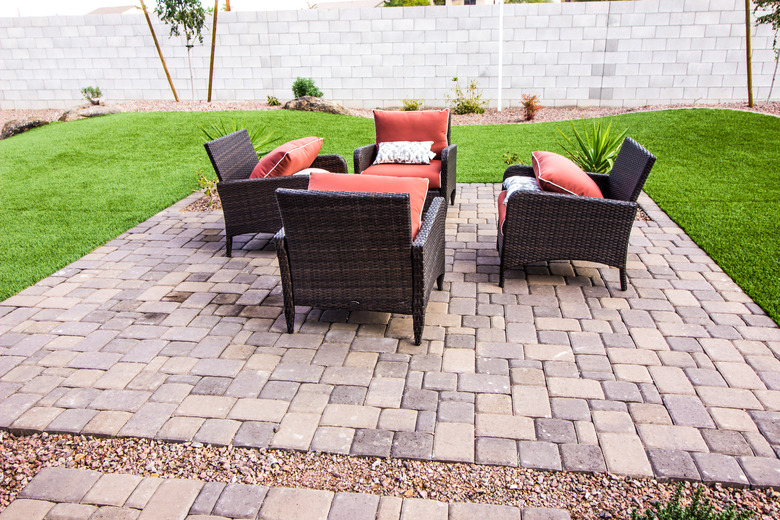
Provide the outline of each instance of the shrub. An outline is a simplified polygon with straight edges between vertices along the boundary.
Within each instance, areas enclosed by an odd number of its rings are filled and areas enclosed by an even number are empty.
[[[424,100],[420,100],[411,98],[406,98],[402,100],[403,107],[402,105],[402,111],[415,111],[419,110],[422,106]]]
[[[509,165],[521,163],[521,159],[519,154],[515,152],[507,152],[503,154],[505,164]]]
[[[307,78],[297,77],[292,86],[294,97],[297,98],[305,96],[322,97],[323,93],[319,89],[312,78]]]
[[[267,95],[267,102],[269,106],[280,106],[281,104],[277,97],[271,95]]]
[[[559,143],[572,160],[585,171],[597,173],[607,173],[612,167],[616,158],[623,140],[627,133],[628,129],[611,131],[611,122],[603,127],[601,119],[592,119],[592,132],[589,133],[583,118],[582,122],[582,134],[578,131],[573,122],[571,124],[574,135],[573,139],[569,138],[559,128],[558,131],[566,141]]]
[[[99,105],[99,99],[97,99],[102,97],[102,93],[99,87],[88,86],[81,89],[81,92],[84,98],[89,101],[93,105]]]
[[[446,95],[448,102],[452,105],[452,109],[455,114],[466,114],[473,113],[480,114],[484,113],[488,100],[482,100],[482,92],[479,88],[476,81],[473,79],[465,89],[461,89],[457,76],[451,80],[455,83],[453,95],[448,94]]]
[[[695,491],[691,503],[686,507],[680,505],[680,501],[683,485],[679,484],[671,500],[665,504],[655,503],[653,511],[647,510],[641,516],[634,508],[631,520],[748,520],[754,517],[753,513],[744,509],[736,510],[731,506],[720,512],[715,512],[710,500],[701,501],[703,486],[698,486]]]
[[[525,112],[525,120],[533,120],[537,111],[544,107],[539,103],[540,100],[537,94],[532,95],[522,94],[522,104],[524,108]]]
[[[194,190],[203,193],[206,198],[206,203],[208,207],[212,207],[219,199],[217,188],[217,179],[210,179],[205,176],[202,170],[196,172],[199,190]]]
[[[269,129],[267,125],[255,126],[249,125],[246,120],[239,121],[235,119],[225,120],[221,119],[211,122],[206,125],[198,125],[202,133],[203,140],[207,142],[232,133],[242,129],[246,129],[255,151],[261,156],[269,152],[260,150],[281,138],[275,130]]]

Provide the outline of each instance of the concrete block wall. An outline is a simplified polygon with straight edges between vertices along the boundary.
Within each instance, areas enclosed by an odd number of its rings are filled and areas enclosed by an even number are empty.
[[[292,98],[291,85],[297,76],[312,77],[328,98],[354,108],[397,107],[404,98],[424,99],[426,106],[444,106],[456,75],[464,85],[474,78],[495,107],[498,95],[499,5],[219,13],[213,94],[215,100],[265,100],[268,94],[283,100]],[[545,106],[636,106],[667,103],[744,101],[747,97],[746,79],[744,3],[740,0],[639,0],[634,1],[504,5],[503,106],[519,106],[523,94],[538,94]],[[74,17],[0,18],[0,108],[67,108],[80,102],[80,88],[98,84],[109,101],[173,99],[143,15],[105,15]],[[153,25],[181,100],[206,99],[211,33],[209,20],[203,43],[191,49],[195,89],[192,93],[186,50],[181,37],[168,38],[168,27],[156,20]],[[754,95],[757,100],[766,100],[774,67],[771,27],[752,27]]]

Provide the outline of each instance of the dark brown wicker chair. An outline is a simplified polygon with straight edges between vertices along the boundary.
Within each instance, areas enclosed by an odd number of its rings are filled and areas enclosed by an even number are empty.
[[[278,189],[277,196],[283,227],[274,237],[281,274],[285,316],[288,332],[293,333],[295,304],[326,309],[363,310],[409,314],[413,316],[414,343],[420,345],[426,308],[434,282],[442,289],[445,264],[444,252],[446,204],[443,198],[433,199],[413,242],[411,238],[410,203],[408,194],[354,193]]]
[[[243,129],[209,142],[204,145],[219,180],[217,187],[222,206],[225,224],[226,246],[226,256],[231,257],[233,236],[249,233],[263,233],[274,234],[282,227],[274,191],[281,187],[297,189],[306,189],[308,185],[308,177],[303,175],[257,179],[248,179],[259,160],[246,130]],[[343,157],[336,155],[319,155],[311,166],[337,173],[347,173],[347,164]]]
[[[629,238],[638,207],[636,201],[656,159],[653,155],[631,138],[625,138],[610,174],[587,174],[599,185],[605,199],[573,196],[549,192],[520,191],[510,195],[506,207],[506,216],[502,226],[499,220],[497,245],[500,255],[500,287],[504,286],[506,270],[535,262],[553,260],[582,260],[606,264],[620,269],[621,291],[627,289],[626,263]],[[504,179],[517,175],[534,177],[532,166],[516,165],[505,170]]]
[[[454,204],[456,189],[456,169],[457,145],[451,144],[451,118],[449,116],[447,126],[447,142],[450,143],[441,153],[441,161],[440,188],[436,188],[429,190],[426,206],[430,204],[431,200],[435,197],[442,197],[451,204]],[[360,147],[353,152],[354,170],[358,175],[372,165],[376,158],[378,150],[377,144]]]

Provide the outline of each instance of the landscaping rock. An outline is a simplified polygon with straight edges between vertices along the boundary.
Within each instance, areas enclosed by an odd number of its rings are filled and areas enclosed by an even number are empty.
[[[283,108],[289,110],[311,111],[320,112],[343,115],[352,115],[351,111],[345,107],[336,103],[311,96],[305,96],[291,100],[285,103]]]
[[[121,112],[120,108],[110,106],[98,105],[91,105],[87,106],[81,106],[64,112],[57,120],[63,122],[87,118],[112,114]]]
[[[50,122],[47,120],[35,117],[29,117],[22,120],[11,120],[4,124],[2,130],[0,133],[0,139],[4,139],[24,132],[33,128],[45,125]]]

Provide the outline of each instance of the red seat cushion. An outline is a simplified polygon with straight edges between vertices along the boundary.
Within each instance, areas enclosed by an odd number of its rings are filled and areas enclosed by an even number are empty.
[[[601,191],[596,183],[582,170],[573,162],[567,158],[555,153],[543,151],[532,152],[532,161],[533,169],[540,186],[543,190],[548,191],[590,197],[603,198]]]
[[[430,164],[385,164],[373,165],[364,170],[361,174],[368,175],[388,176],[397,177],[411,177],[424,178],[428,180],[430,189],[439,189],[441,186],[441,169],[442,165],[440,160],[432,160]]]
[[[441,151],[448,145],[447,134],[449,115],[449,109],[432,111],[390,111],[374,110],[374,118],[376,134],[376,142],[401,141],[434,141],[431,150],[440,158]]]
[[[427,179],[411,177],[407,178],[365,175],[355,175],[313,172],[310,176],[308,190],[374,193],[409,193],[410,199],[412,238],[415,238],[421,224],[423,210],[428,189],[428,183]]]
[[[323,139],[319,137],[306,137],[285,143],[273,150],[261,159],[250,174],[250,178],[278,177],[291,175],[310,166],[316,158],[323,144]]]
[[[499,228],[503,233],[503,225],[506,218],[507,209],[507,205],[504,204],[504,201],[507,196],[507,191],[505,190],[499,193],[497,202],[498,204],[498,222]]]

